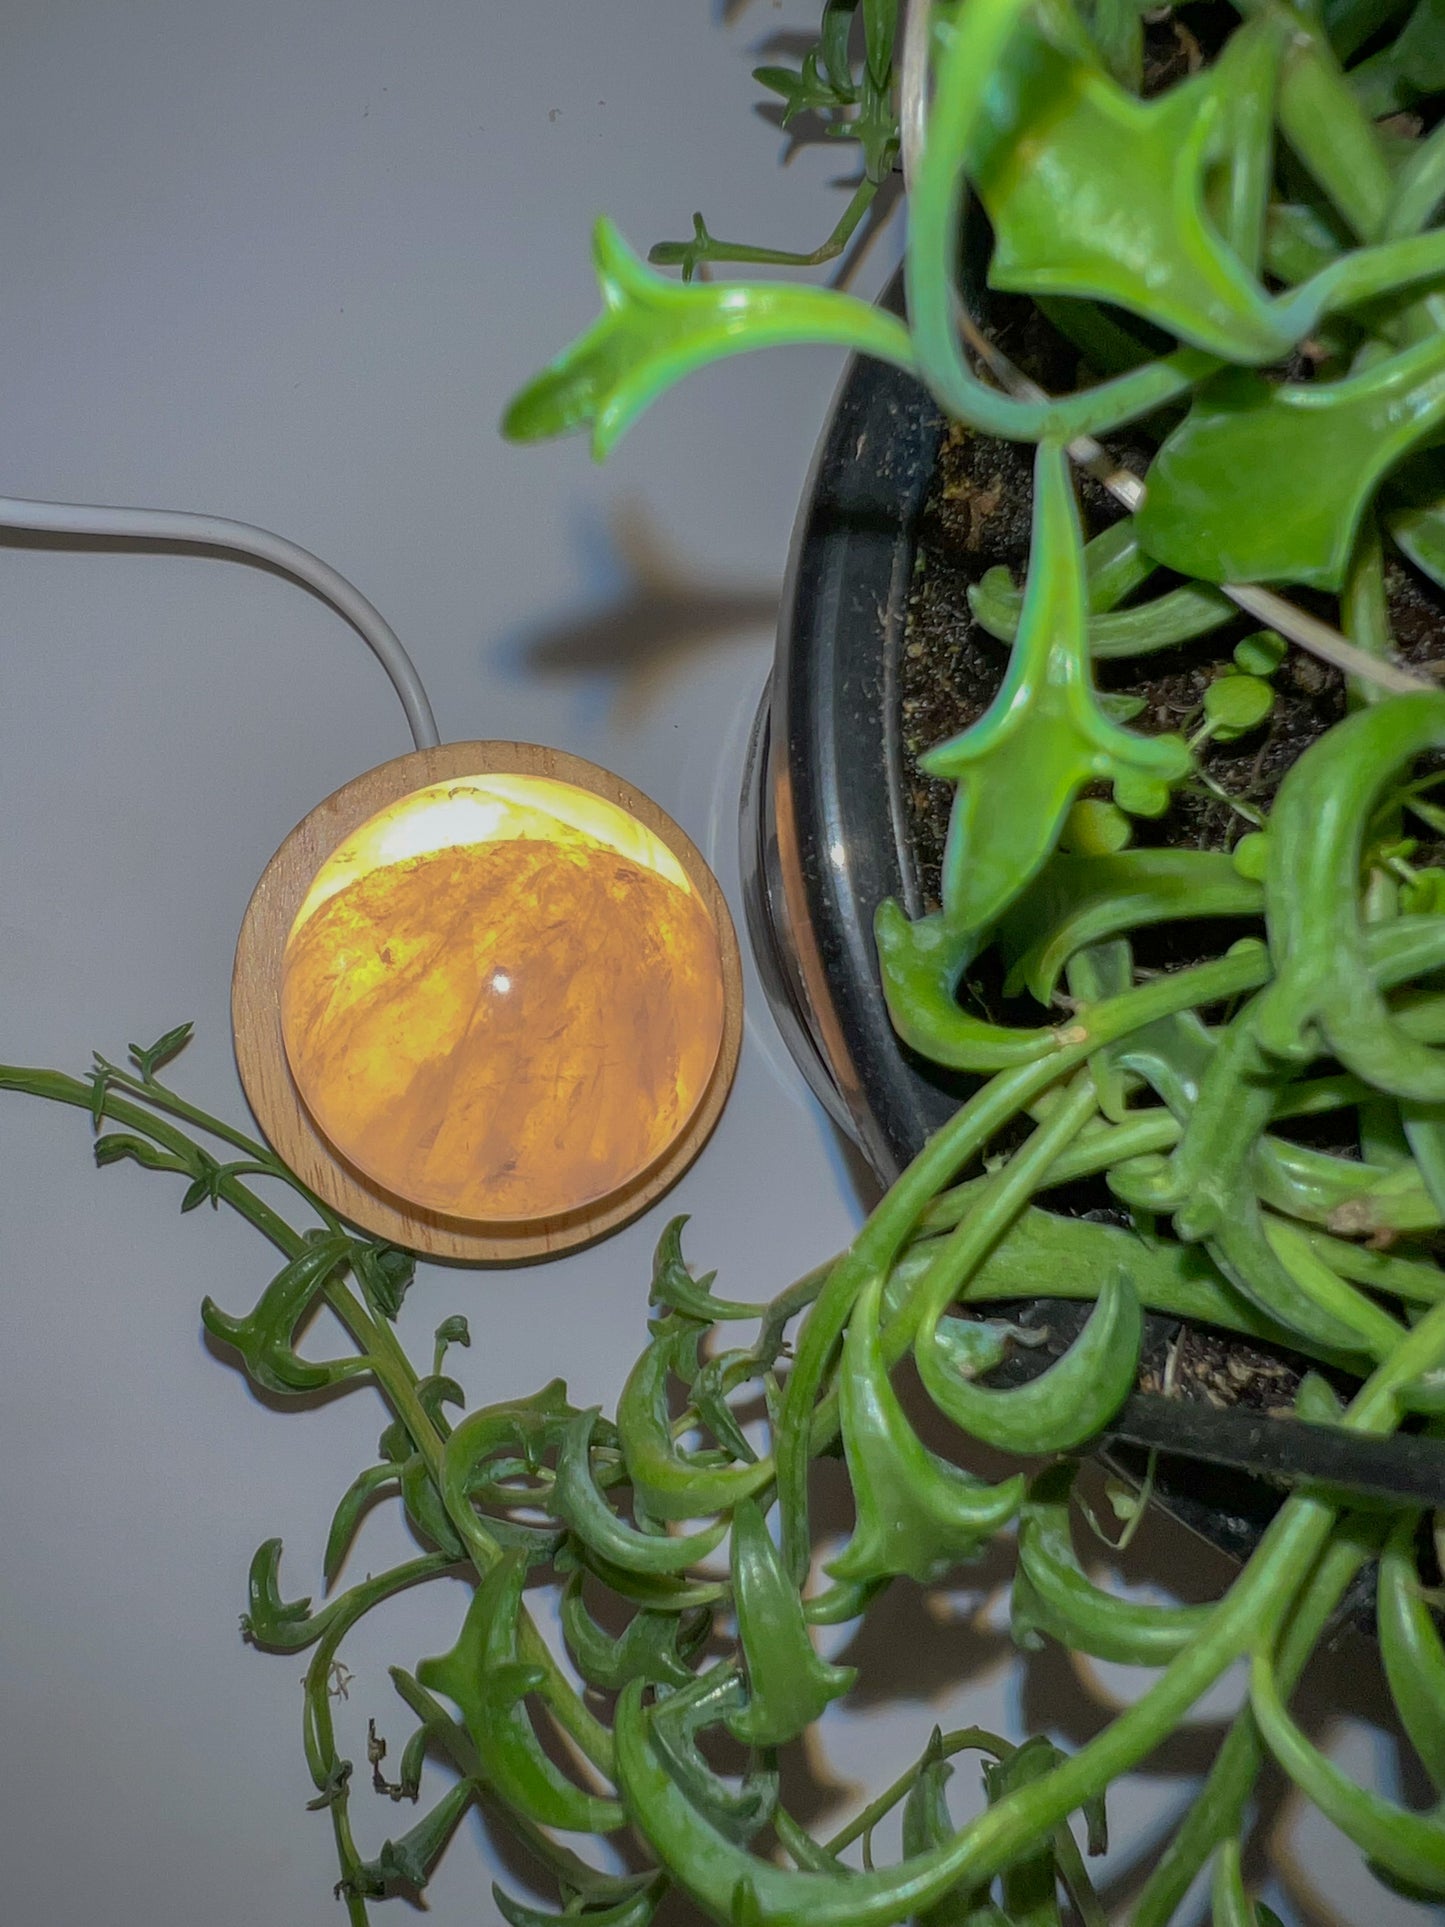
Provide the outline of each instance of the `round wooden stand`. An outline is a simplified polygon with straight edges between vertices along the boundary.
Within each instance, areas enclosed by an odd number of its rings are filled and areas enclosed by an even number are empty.
[[[742,980],[737,940],[728,907],[714,876],[689,838],[658,806],[610,772],[574,756],[530,744],[486,741],[449,744],[408,754],[366,772],[323,801],[290,833],[265,869],[245,913],[233,968],[232,1012],[236,1057],[243,1086],[262,1131],[276,1152],[304,1183],[343,1217],[366,1230],[431,1258],[506,1265],[556,1255],[591,1242],[638,1216],[668,1189],[695,1160],[721,1114],[735,1077],[742,1035]],[[511,1224],[490,1224],[450,1218],[412,1205],[379,1187],[339,1155],[314,1125],[291,1076],[281,1036],[280,993],[283,951],[296,916],[319,868],[348,837],[377,812],[416,790],[448,778],[520,773],[568,783],[614,802],[655,832],[676,855],[711,916],[718,937],[724,988],[723,1033],[713,1077],[685,1128],[657,1160],[622,1189],[566,1215]]]

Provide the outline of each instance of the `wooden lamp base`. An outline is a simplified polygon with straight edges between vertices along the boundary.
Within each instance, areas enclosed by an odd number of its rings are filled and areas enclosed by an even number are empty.
[[[365,773],[325,800],[287,837],[261,877],[243,920],[233,974],[232,1011],[237,1065],[251,1106],[267,1140],[298,1177],[340,1215],[368,1231],[432,1258],[507,1265],[557,1255],[594,1241],[640,1214],[668,1189],[694,1161],[718,1120],[735,1076],[742,1034],[742,980],[737,940],[728,908],[715,879],[691,840],[656,805],[606,770],[563,752],[511,742],[470,742],[412,752]],[[538,778],[573,786],[623,810],[658,838],[679,864],[716,933],[722,992],[721,1036],[710,1077],[678,1133],[621,1186],[571,1210],[491,1221],[455,1216],[411,1202],[361,1170],[329,1141],[302,1098],[287,1055],[282,1016],[282,985],[288,939],[321,867],[365,824],[387,807],[436,783],[494,776]]]

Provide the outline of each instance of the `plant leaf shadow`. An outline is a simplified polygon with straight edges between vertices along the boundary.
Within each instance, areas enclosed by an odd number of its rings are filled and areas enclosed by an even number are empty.
[[[678,678],[721,643],[775,625],[780,591],[770,584],[711,581],[695,576],[668,552],[641,506],[622,502],[611,515],[598,574],[611,581],[610,594],[602,603],[521,632],[502,645],[522,674],[543,681],[595,680],[610,686],[611,700],[621,720],[639,722],[665,695]]]

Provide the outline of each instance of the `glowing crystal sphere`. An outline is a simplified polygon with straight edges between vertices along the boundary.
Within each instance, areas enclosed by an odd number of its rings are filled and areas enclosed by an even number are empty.
[[[436,783],[379,812],[343,842],[318,873],[289,933],[282,971],[282,1033],[291,1074],[315,1122],[333,1147],[376,1184],[416,1205],[467,1221],[514,1222],[562,1215],[623,1189],[677,1140],[706,1090],[723,1040],[724,988],[718,937],[707,909],[676,856],[654,832],[612,802],[566,783],[525,775],[491,775]]]

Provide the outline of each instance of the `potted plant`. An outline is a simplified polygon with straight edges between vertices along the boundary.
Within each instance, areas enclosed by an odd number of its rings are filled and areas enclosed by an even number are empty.
[[[1168,1737],[1225,1670],[1247,1658],[1251,1684],[1199,1798],[1157,1856],[1132,1918],[1163,1924],[1207,1868],[1220,1927],[1265,1918],[1242,1873],[1249,1800],[1269,1756],[1393,1886],[1423,1899],[1445,1893],[1445,1824],[1353,1783],[1299,1730],[1287,1703],[1354,1578],[1373,1563],[1383,1668],[1402,1723],[1437,1794],[1445,1790],[1445,1647],[1430,1612],[1432,1488],[1402,1495],[1384,1441],[1410,1427],[1428,1474],[1445,1392],[1445,1281],[1433,1251],[1445,1204],[1438,776],[1445,698],[1395,656],[1388,540],[1433,582],[1445,553],[1430,445],[1443,411],[1445,236],[1428,224],[1445,185],[1445,140],[1425,130],[1436,50],[1426,9],[1199,10],[1196,60],[1142,99],[1142,24],[1130,5],[988,0],[914,11],[903,39],[891,0],[828,0],[818,47],[776,90],[857,128],[873,182],[901,147],[911,179],[906,321],[827,289],[669,282],[598,228],[604,317],[508,411],[515,436],[589,427],[600,454],[672,379],[716,355],[799,339],[828,339],[923,377],[956,431],[1032,451],[1025,577],[979,574],[972,614],[999,639],[997,689],[926,755],[927,774],[955,788],[934,903],[880,907],[878,965],[893,1024],[910,1049],[968,1080],[960,1102],[898,1178],[848,1251],[766,1303],[725,1299],[685,1264],[677,1223],[658,1244],[646,1342],[609,1418],[572,1407],[561,1384],[464,1416],[444,1359],[467,1327],[448,1318],[418,1369],[391,1330],[409,1262],[331,1219],[300,1235],[255,1197],[254,1173],[299,1185],[264,1147],[193,1108],[159,1077],[184,1031],[81,1079],[9,1069],[0,1082],[92,1111],[101,1162],[127,1158],[187,1177],[187,1203],[228,1202],[281,1248],[285,1265],[245,1317],[206,1305],[207,1330],[281,1399],[366,1376],[392,1411],[378,1454],[339,1502],[324,1565],[334,1576],[365,1508],[394,1491],[425,1551],[317,1606],[283,1596],[274,1540],[254,1560],[246,1636],[308,1661],[305,1748],[354,1922],[374,1897],[418,1891],[469,1806],[500,1816],[552,1890],[551,1912],[498,1891],[503,1916],[643,1927],[671,1890],[736,1927],[809,1927],[1104,1918],[1070,1819],[1100,1848],[1106,1790]],[[1219,1601],[1167,1608],[1110,1593],[1081,1564],[1070,1508],[1076,1458],[1135,1392],[1147,1312],[1279,1344],[1306,1364],[1294,1402],[1346,1481],[1293,1489]],[[1012,1548],[1014,1637],[1156,1670],[1144,1695],[1075,1753],[979,1731],[921,1734],[916,1764],[839,1835],[819,1841],[790,1812],[779,1760],[856,1675],[815,1649],[813,1626],[853,1626],[889,1588],[934,1586],[1002,1539]],[[429,1754],[456,1773],[441,1801],[374,1855],[357,1847],[327,1688],[345,1634],[395,1591],[447,1575],[471,1582],[455,1645],[392,1674],[416,1723],[393,1782],[373,1751],[378,1788],[414,1798]],[[990,278],[1083,343],[1078,385],[1039,393],[1050,349],[1004,361],[959,301],[959,213],[969,185],[991,223]],[[1108,651],[1219,633],[1239,606],[1253,619],[1177,715],[1099,672]],[[1268,771],[1253,764],[1302,642],[1346,675],[1338,711]],[[1036,1335],[986,1308],[1050,1296],[1091,1305],[1074,1343],[1024,1384],[993,1376]],[[853,1503],[851,1537],[819,1558],[809,1500],[813,1466],[841,1454]],[[1130,512],[1085,532],[1069,465],[1100,469]],[[327,1362],[298,1353],[295,1333],[323,1297],[353,1345]],[[895,1375],[909,1360],[956,1453],[925,1445]],[[983,1754],[984,1804],[966,1819],[948,1805],[953,1759]],[[558,1589],[565,1660],[542,1638],[525,1596],[539,1582]],[[1115,1220],[1048,1208],[1065,1187],[1105,1179]],[[1216,806],[1225,824],[1212,847],[1183,847],[1169,829]],[[871,1833],[899,1813],[901,1855],[875,1865]],[[724,252],[700,223],[685,266]],[[1420,126],[1381,130],[1379,116],[1420,104]],[[995,1455],[986,1477],[959,1464],[981,1442]]]

